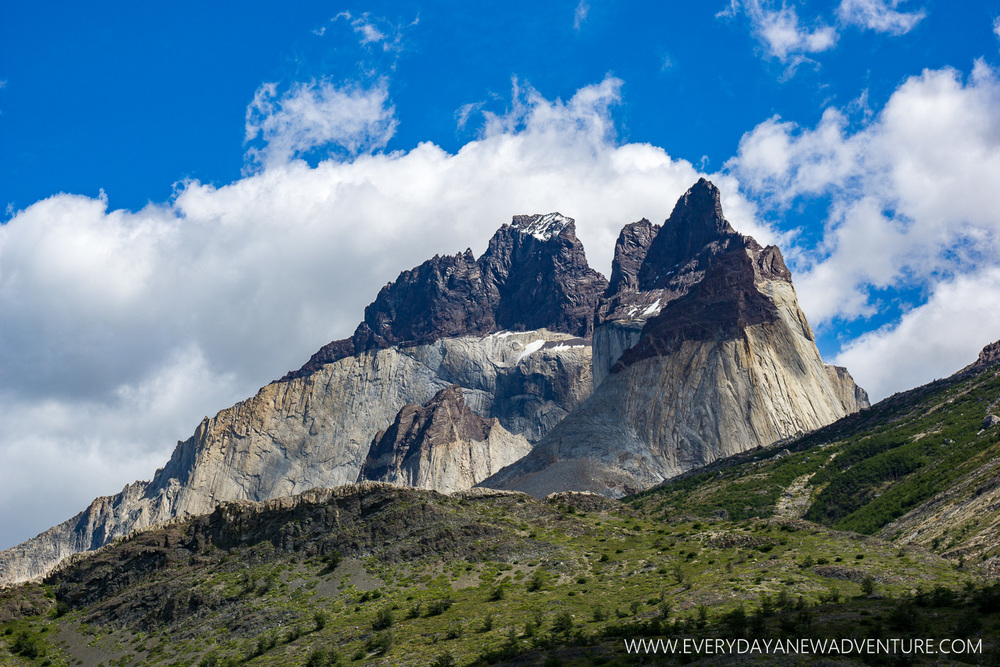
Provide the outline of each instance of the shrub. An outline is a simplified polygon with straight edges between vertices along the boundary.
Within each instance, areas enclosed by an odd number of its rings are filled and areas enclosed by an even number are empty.
[[[12,652],[23,657],[30,658],[35,658],[42,655],[42,651],[38,643],[38,639],[22,629],[15,637],[11,647]]]
[[[385,630],[391,627],[394,623],[394,617],[391,609],[387,606],[379,609],[376,613],[371,625],[372,629],[375,631]]]
[[[447,630],[446,634],[446,638],[450,640],[457,639],[461,637],[464,631],[461,621],[456,621],[451,624]]]
[[[427,616],[435,616],[443,614],[446,611],[452,606],[453,602],[450,598],[442,598],[430,602],[428,605]]]
[[[368,639],[365,646],[368,651],[381,655],[383,655],[391,649],[393,642],[393,638],[390,631],[381,631],[374,634]]]
[[[490,632],[493,628],[494,618],[492,613],[488,613],[483,619],[483,623],[480,627],[479,631],[483,633]]]
[[[342,562],[342,555],[337,551],[335,551],[323,556],[321,560],[324,564],[324,572],[332,572]]]
[[[430,667],[455,667],[456,663],[454,657],[449,653],[445,653],[440,655],[431,663]]]
[[[558,613],[553,622],[552,629],[553,633],[562,634],[568,637],[572,633],[574,625],[572,616],[568,610]]]
[[[547,573],[541,568],[537,568],[533,574],[526,587],[527,591],[532,592],[538,591],[543,589],[547,580]]]
[[[745,637],[748,626],[748,618],[744,607],[741,603],[740,605],[724,616],[724,623],[730,636],[737,638]]]
[[[327,651],[321,648],[313,651],[309,656],[305,665],[307,667],[332,667],[340,664],[340,656],[335,650]]]
[[[318,631],[322,630],[325,628],[327,621],[327,617],[324,611],[319,610],[314,613],[313,618],[315,626],[315,630]]]

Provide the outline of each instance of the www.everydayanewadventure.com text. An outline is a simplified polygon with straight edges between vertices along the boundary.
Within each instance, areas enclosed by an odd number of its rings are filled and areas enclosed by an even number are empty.
[[[875,655],[923,654],[928,655],[973,655],[982,653],[982,639],[905,639],[901,638],[881,639],[806,639],[728,639],[659,638],[655,639],[625,639],[625,647],[628,654],[748,654]]]

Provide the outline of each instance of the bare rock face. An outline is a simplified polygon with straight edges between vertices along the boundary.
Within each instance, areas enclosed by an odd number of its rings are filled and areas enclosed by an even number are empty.
[[[171,519],[210,512],[221,500],[265,500],[300,493],[316,487],[332,487],[356,482],[375,435],[389,427],[405,405],[427,403],[441,390],[458,384],[467,407],[498,422],[497,434],[486,441],[487,448],[500,448],[502,429],[521,434],[530,442],[540,438],[590,394],[590,347],[574,336],[542,330],[475,337],[444,338],[426,345],[371,350],[324,365],[307,376],[270,383],[252,397],[203,420],[189,440],[178,443],[169,462],[149,480],[133,483],[116,495],[99,498],[77,516],[20,545],[0,553],[0,585],[40,577],[69,555],[98,548],[117,538]]]
[[[488,420],[479,417],[466,405],[460,385],[453,385],[440,391],[425,405],[408,404],[402,408],[391,425],[376,435],[358,477],[358,481],[378,481],[448,493],[470,489],[478,483],[528,453],[532,445],[522,436],[512,434],[502,427],[496,418]]]
[[[996,341],[985,346],[980,352],[976,361],[964,370],[974,369],[979,370],[1000,362],[1000,341]]]
[[[505,225],[494,235],[479,262],[487,288],[496,304],[495,317],[498,328],[502,330],[518,331],[542,328],[569,333],[582,338],[591,338],[594,307],[608,283],[603,276],[589,267],[582,245],[575,235],[575,221],[556,213],[546,215],[514,216],[511,226]]]
[[[616,295],[640,290],[639,273],[651,245],[660,229],[659,225],[652,224],[646,218],[642,220],[626,225],[622,230],[616,243],[612,272],[605,298],[601,305],[606,314],[609,309],[607,299]]]
[[[569,333],[582,338],[591,338],[594,307],[608,283],[602,275],[589,267],[582,244],[576,237],[574,220],[556,213],[514,217],[511,225],[503,225],[491,239],[487,250],[477,261],[470,250],[453,256],[436,256],[411,270],[402,272],[396,281],[383,287],[374,302],[366,308],[364,318],[351,338],[331,342],[322,348],[300,369],[285,377],[302,377],[327,363],[371,349],[424,344],[446,337],[489,334],[504,331],[527,331],[539,329]]]
[[[822,426],[868,405],[867,397],[845,370],[824,365],[816,348],[812,332],[798,305],[790,275],[776,247],[762,247],[751,238],[737,234],[723,217],[717,188],[702,179],[679,201],[672,214],[651,240],[638,271],[617,259],[611,286],[597,309],[594,342],[594,374],[602,380],[584,403],[543,438],[529,455],[484,482],[483,486],[519,490],[538,495],[567,490],[592,491],[614,496],[635,492],[717,459]],[[635,227],[624,230],[619,245],[639,236]]]

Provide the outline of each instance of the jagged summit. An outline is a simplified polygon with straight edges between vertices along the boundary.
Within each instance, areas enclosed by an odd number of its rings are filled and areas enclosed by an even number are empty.
[[[985,367],[1000,362],[1000,341],[996,341],[985,346],[981,351],[975,364],[978,367]]]
[[[599,298],[608,285],[604,276],[589,267],[583,245],[576,236],[574,220],[555,214],[544,216],[516,216],[511,225],[504,225],[493,235],[486,251],[478,261],[486,288],[494,304],[495,330],[521,331],[543,328],[589,339],[592,333],[593,313]],[[524,226],[525,219],[534,221]]]
[[[747,315],[747,309],[755,311],[754,319],[762,312],[752,284],[763,279],[792,280],[779,250],[772,246],[763,247],[753,239],[736,232],[723,214],[719,189],[709,181],[701,179],[680,198],[663,225],[655,225],[644,219],[626,226],[618,238],[609,286],[599,302],[595,316],[594,365],[595,384],[601,383],[621,356],[648,334],[671,329],[679,340],[691,335],[706,337],[708,331],[719,333],[719,326],[731,331],[735,321]],[[656,339],[655,335],[646,339],[647,352]],[[723,312],[729,312],[731,323],[723,324]],[[670,305],[683,298],[684,304]]]
[[[704,257],[724,249],[727,244],[739,236],[723,215],[719,190],[715,185],[702,178],[680,198],[670,215],[651,242],[638,273],[639,289],[648,290],[666,287],[670,283],[672,275],[682,270],[692,261],[704,263]]]
[[[574,225],[574,220],[557,212],[547,214],[525,215],[514,215],[511,226],[524,234],[528,234],[541,241],[547,241],[561,233],[568,225]]]
[[[654,224],[644,218],[636,222],[626,225],[620,233],[616,243],[611,275],[608,288],[605,294],[605,298],[626,291],[635,291],[639,289],[639,271],[645,259],[650,246],[660,229],[660,225]]]
[[[618,495],[634,492],[727,455],[819,427],[868,405],[867,397],[846,371],[823,364],[807,321],[800,308],[780,251],[736,232],[723,216],[718,188],[703,178],[681,197],[668,219],[659,227],[644,219],[626,226],[618,238],[611,281],[596,310],[593,346],[595,393],[556,426],[524,458],[482,483],[486,486],[526,491],[539,496],[570,489]]]
[[[303,367],[286,375],[282,380],[306,376],[326,364],[369,350],[427,344],[439,339],[467,335],[484,335],[501,331],[525,331],[544,329],[590,339],[594,307],[607,286],[606,278],[589,267],[583,246],[576,236],[574,220],[554,212],[546,215],[516,216],[493,235],[485,253],[477,260],[470,249],[455,255],[437,256],[410,270],[401,272],[397,279],[383,287],[374,301],[365,310],[365,316],[351,338],[331,342],[319,350]]]

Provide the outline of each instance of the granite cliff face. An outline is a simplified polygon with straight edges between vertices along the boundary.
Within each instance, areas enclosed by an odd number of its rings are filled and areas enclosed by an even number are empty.
[[[571,219],[552,213],[545,216],[519,216],[496,232],[486,253],[477,261],[470,252],[429,260],[382,288],[353,337],[326,345],[300,369],[261,389],[256,395],[203,421],[190,439],[178,444],[169,462],[148,482],[136,482],[114,496],[99,498],[77,516],[0,555],[0,585],[38,577],[71,554],[100,547],[118,537],[177,517],[210,512],[222,500],[262,500],[356,482],[377,433],[388,428],[404,406],[425,404],[441,390],[458,384],[467,408],[497,424],[496,432],[475,453],[489,458],[469,464],[476,479],[513,460],[494,450],[507,441],[503,429],[534,443],[587,397],[592,389],[590,340],[590,315],[607,282],[588,267]],[[427,470],[416,477],[446,479],[446,473]],[[523,454],[523,442],[510,445]]]
[[[799,308],[790,275],[777,248],[764,246],[735,232],[723,216],[717,188],[703,179],[682,197],[670,217],[660,229],[644,220],[626,227],[619,239],[611,283],[597,309],[594,338],[595,391],[582,405],[558,425],[526,457],[484,482],[484,486],[520,490],[539,495],[565,490],[587,490],[618,496],[639,490],[719,458],[822,426],[868,405],[867,397],[845,370],[823,365],[807,320]]]
[[[426,405],[404,405],[389,428],[379,432],[373,440],[357,481],[377,481],[448,493],[469,489],[499,470],[526,455],[532,446],[523,436],[512,434],[501,426],[496,418],[488,420],[479,417],[466,405],[459,384],[440,390]]]

